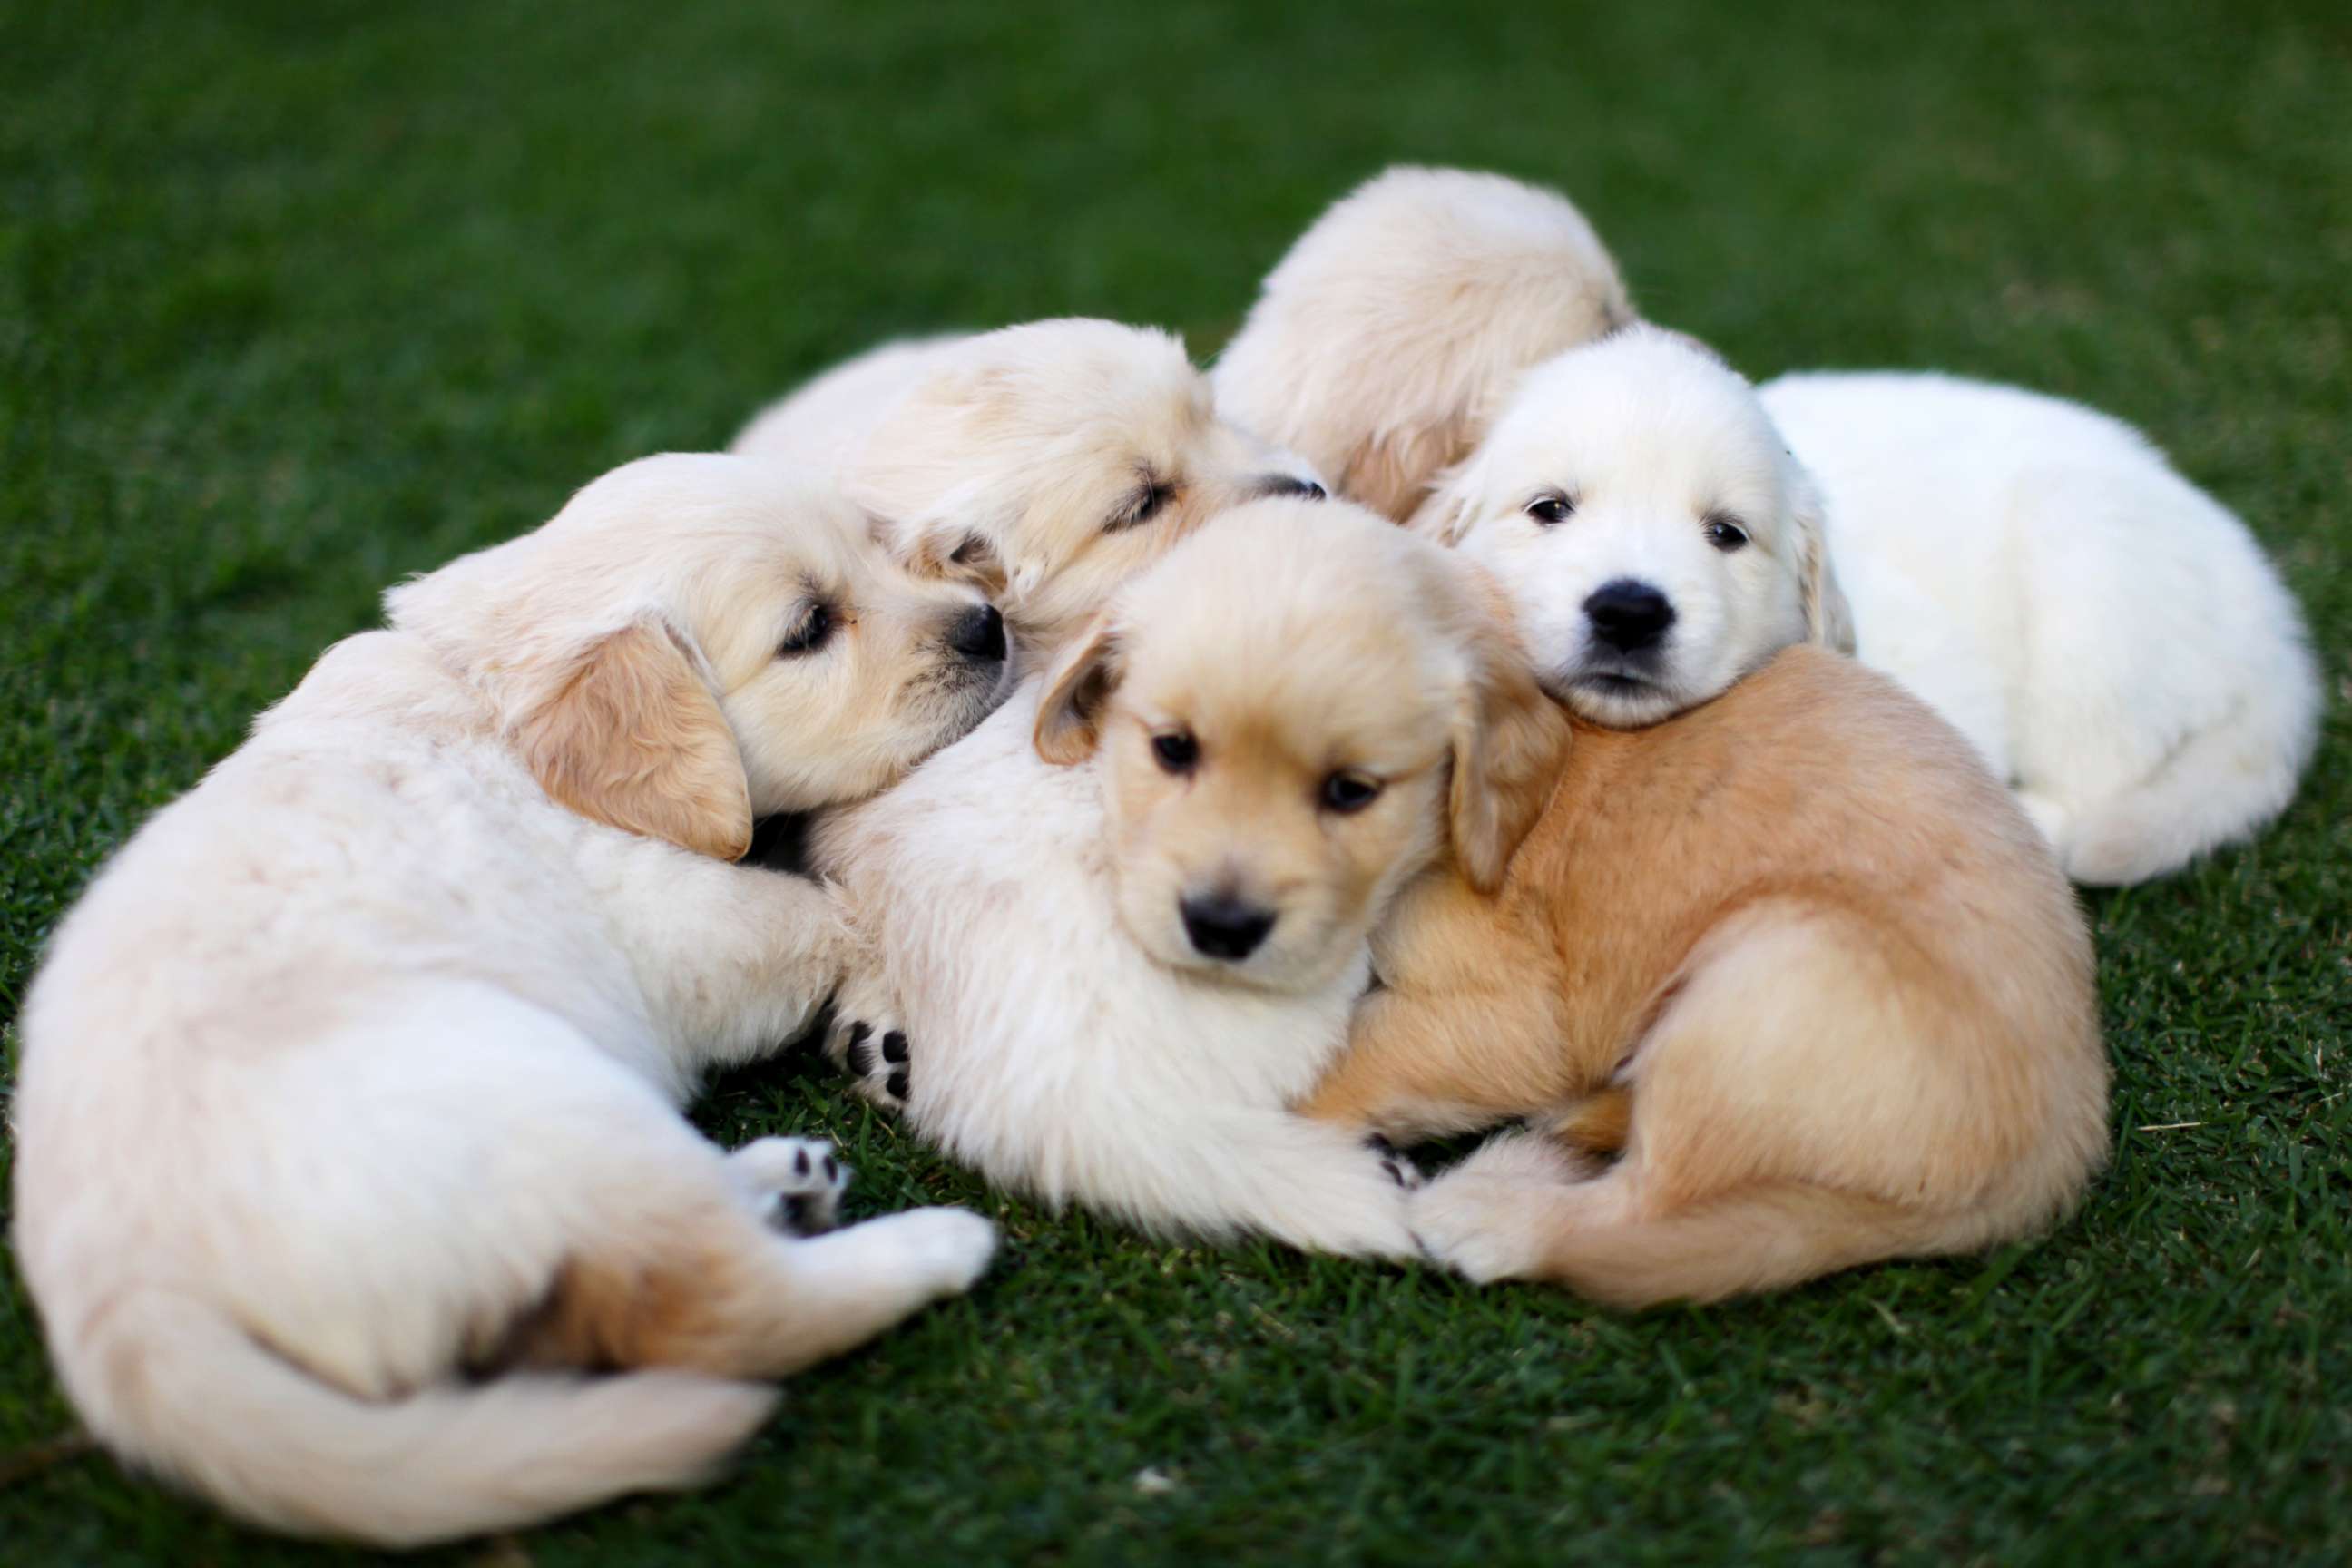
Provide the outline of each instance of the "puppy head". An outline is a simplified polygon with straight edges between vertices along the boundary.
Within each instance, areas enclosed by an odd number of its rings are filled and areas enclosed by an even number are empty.
[[[1002,620],[973,589],[914,578],[871,541],[864,515],[839,495],[771,465],[732,457],[671,455],[641,459],[592,482],[542,528],[394,589],[385,599],[392,626],[418,636],[489,700],[505,731],[550,796],[586,816],[729,859],[741,855],[757,816],[835,804],[871,795],[979,721],[1003,693],[1008,668]]]
[[[1413,525],[1458,546],[1509,587],[1521,634],[1547,690],[1593,721],[1623,727],[1649,724],[1717,694],[1787,645],[1809,639],[1852,651],[1851,620],[1826,557],[1821,504],[1813,482],[1790,453],[1748,383],[1693,339],[1654,328],[1642,326],[1552,360],[1530,373],[1479,450],[1445,480]]]
[[[881,520],[886,539],[916,570],[970,580],[995,594],[1022,644],[1046,655],[1082,627],[1118,585],[1211,514],[1256,495],[1322,492],[1311,471],[1214,417],[1207,382],[1168,334],[1097,321],[1060,319],[982,334],[948,348],[937,367],[890,410],[851,463],[845,481],[852,496]]]
[[[1397,889],[1450,845],[1466,873],[1489,888],[1542,807],[1565,740],[1565,721],[1538,690],[1506,629],[1483,605],[1465,563],[1358,507],[1271,500],[1235,510],[1139,579],[1065,657],[1049,678],[1037,716],[1036,744],[1046,760],[1068,764],[1094,755],[1103,767],[1117,909],[1132,939],[1169,967],[1272,990],[1303,992],[1329,982],[1349,961]]]
[[[1246,323],[1219,358],[1213,376],[1221,415],[1300,454],[1349,496],[1402,522],[1444,469],[1468,456],[1528,366],[1632,322],[1634,311],[1614,262],[1581,214],[1559,194],[1492,174],[1400,166],[1379,175],[1333,205],[1300,237],[1267,278]]]

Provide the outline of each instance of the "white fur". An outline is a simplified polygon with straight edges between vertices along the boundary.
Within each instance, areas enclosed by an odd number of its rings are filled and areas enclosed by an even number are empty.
[[[843,480],[852,476],[867,439],[926,379],[952,365],[966,334],[945,334],[889,342],[831,367],[760,411],[730,445],[731,451]]]
[[[705,1067],[744,1059],[798,1033],[847,964],[853,945],[832,899],[810,882],[728,864],[558,807],[516,753],[501,698],[563,602],[593,623],[651,614],[691,644],[747,754],[798,750],[798,765],[751,769],[754,809],[825,804],[880,760],[861,738],[918,739],[906,716],[793,725],[810,696],[770,689],[774,638],[801,574],[870,555],[842,505],[730,458],[652,458],[588,489],[548,528],[394,593],[394,627],[341,642],[194,791],[158,814],[109,865],[59,930],[24,1010],[14,1241],[67,1392],[101,1441],[254,1521],[401,1545],[526,1522],[625,1490],[690,1485],[763,1419],[774,1398],[751,1372],[628,1371],[604,1377],[522,1369],[469,1384],[459,1366],[537,1306],[569,1262],[659,1243],[688,1224],[734,1225],[784,1324],[770,1373],[843,1349],[977,1276],[993,1244],[986,1223],[949,1210],[899,1216],[807,1241],[774,1235],[758,1222],[785,1180],[762,1144],[731,1162],[676,1113]],[[961,591],[902,584],[923,614],[956,612]],[[852,756],[830,773],[814,755],[830,731]],[[461,668],[450,653],[470,632],[488,639]],[[946,711],[921,719],[936,744]]]
[[[2123,885],[2166,874],[2213,847],[2248,837],[2286,806],[2315,745],[2320,689],[2296,605],[2241,521],[2177,473],[2135,429],[2082,406],[2022,391],[1925,374],[1815,374],[1784,377],[1761,390],[1767,409],[1826,492],[1831,548],[1854,613],[1860,658],[1898,677],[1958,728],[2011,784],[2076,881]]]

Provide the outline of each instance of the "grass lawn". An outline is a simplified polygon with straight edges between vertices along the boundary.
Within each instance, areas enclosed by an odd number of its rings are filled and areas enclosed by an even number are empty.
[[[2352,1541],[2352,12],[2336,4],[1822,5],[1799,22],[1680,0],[1591,9],[1525,3],[1050,5],[142,4],[13,0],[0,13],[0,1019],[13,1016],[45,934],[101,857],[215,759],[395,577],[537,523],[593,473],[647,450],[716,447],[766,394],[887,333],[1078,312],[1169,324],[1213,351],[1289,237],[1350,183],[1399,158],[1490,166],[1562,185],[1611,240],[1649,312],[1706,336],[1759,377],[1799,365],[1937,365],[2078,395],[2140,424],[2261,533],[2308,608],[2334,706],[2302,799],[2263,841],[2165,885],[2093,900],[2116,1085],[2115,1161],[2078,1219],[2043,1247],[1860,1272],[1767,1301],[1620,1320],[1557,1294],[1280,1253],[1165,1247],[991,1196],[793,1060],[720,1083],[698,1114],[717,1137],[823,1131],[860,1167],[863,1208],[959,1200],[1001,1217],[1004,1261],[978,1294],[800,1382],[734,1480],[702,1496],[630,1502],[446,1561],[509,1563],[1664,1560],[1744,1558],[2347,1560]],[[20,1286],[0,1256],[0,1561],[294,1563],[333,1554],[252,1536],[89,1458],[36,1450],[70,1428]]]

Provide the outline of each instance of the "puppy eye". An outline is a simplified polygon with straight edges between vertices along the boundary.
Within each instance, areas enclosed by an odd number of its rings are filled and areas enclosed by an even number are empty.
[[[1319,794],[1321,805],[1327,809],[1341,814],[1350,814],[1362,810],[1381,795],[1383,787],[1379,782],[1356,773],[1342,771],[1332,773],[1323,782]]]
[[[1122,504],[1106,522],[1107,531],[1118,531],[1148,522],[1161,510],[1175,494],[1176,486],[1154,478],[1146,479]]]
[[[1575,513],[1574,503],[1559,494],[1547,494],[1531,500],[1524,509],[1526,514],[1541,524],[1549,526],[1565,521]]]
[[[829,605],[819,604],[813,606],[778,646],[778,658],[788,658],[813,652],[823,647],[835,630],[836,617]]]
[[[1154,735],[1151,744],[1155,758],[1164,772],[1180,775],[1190,773],[1197,763],[1199,755],[1198,742],[1194,736],[1184,731],[1174,731]]]
[[[1747,531],[1737,520],[1718,515],[1707,518],[1703,532],[1708,542],[1719,551],[1728,553],[1745,547],[1751,540]]]

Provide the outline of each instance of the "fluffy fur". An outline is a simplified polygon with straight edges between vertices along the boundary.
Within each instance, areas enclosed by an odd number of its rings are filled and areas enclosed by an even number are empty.
[[[852,1346],[978,1276],[993,1246],[989,1226],[959,1211],[923,1210],[803,1240],[770,1228],[780,1207],[829,1205],[840,1173],[824,1146],[769,1139],[726,1156],[676,1114],[698,1073],[794,1036],[851,963],[855,944],[832,896],[809,882],[733,866],[756,815],[866,795],[976,722],[1002,685],[1003,657],[967,651],[982,608],[967,590],[911,579],[874,549],[854,508],[758,463],[667,456],[594,482],[537,533],[464,559],[387,595],[391,627],[340,643],[194,792],[159,814],[110,864],[58,931],[26,1006],[15,1172],[16,1247],[68,1394],[106,1445],[257,1523],[402,1545],[527,1522],[630,1489],[691,1485],[766,1416],[772,1378]]]
[[[2015,790],[2076,881],[2120,885],[2168,873],[2214,847],[2250,836],[2287,805],[2315,745],[2321,690],[2296,605],[2239,519],[2179,475],[2136,430],[2089,409],[2026,392],[1930,374],[1791,375],[1763,388],[1764,405],[1826,489],[1832,549],[1852,595],[1861,657],[1905,682],[1959,729]]]
[[[1338,202],[1303,234],[1266,279],[1252,312],[1214,368],[1218,410],[1228,418],[1303,456],[1349,497],[1402,521],[1416,508],[1440,471],[1469,455],[1526,367],[1630,323],[1634,311],[1613,261],[1584,217],[1563,195],[1499,176],[1446,169],[1392,167]]]
[[[1320,491],[1314,473],[1215,416],[1208,381],[1190,362],[1180,341],[1162,332],[1076,318],[1042,321],[978,335],[888,345],[830,372],[755,420],[735,442],[737,452],[774,460],[828,451],[845,492],[877,519],[886,542],[916,570],[970,581],[994,594],[1023,647],[1044,658],[1082,627],[1112,591],[1208,516],[1254,496]]]
[[[1449,475],[1415,520],[1415,527],[1456,546],[1517,589],[1523,630],[1543,662],[1547,686],[1584,717],[1615,726],[1646,724],[1713,697],[1788,645],[1806,640],[1851,650],[1853,639],[1845,601],[1825,548],[1820,497],[1745,380],[1705,348],[1683,335],[1643,325],[1560,355],[1530,371],[1475,453]]]
[[[1241,509],[1181,545],[1135,584],[1049,675],[893,792],[822,825],[814,851],[872,933],[881,969],[845,992],[848,1006],[902,1024],[912,1043],[908,1115],[916,1129],[992,1180],[1056,1203],[1074,1200],[1154,1229],[1218,1235],[1246,1229],[1328,1252],[1406,1257],[1414,1251],[1396,1175],[1361,1138],[1287,1113],[1342,1046],[1350,1007],[1367,982],[1366,933],[1398,889],[1447,845],[1458,864],[1495,877],[1538,806],[1546,752],[1524,742],[1552,712],[1451,556],[1355,507],[1269,500]],[[1195,934],[1207,919],[1264,923],[1251,942]]]
[[[1475,1279],[1544,1278],[1626,1307],[1778,1288],[1879,1258],[1971,1249],[2033,1232],[2066,1212],[2104,1155],[2106,1064],[2096,1032],[2089,936],[2066,884],[2031,826],[1957,733],[1886,678],[1818,648],[1798,647],[1711,702],[1638,732],[1579,726],[1550,802],[1493,897],[1450,874],[1419,883],[1375,938],[1380,989],[1359,1008],[1346,1058],[1305,1108],[1339,1127],[1408,1141],[1529,1117],[1534,1129],[1496,1140],[1412,1196],[1409,1222],[1433,1256]],[[1521,612],[1540,610],[1541,584],[1513,585]],[[1570,649],[1541,649],[1550,668]]]

